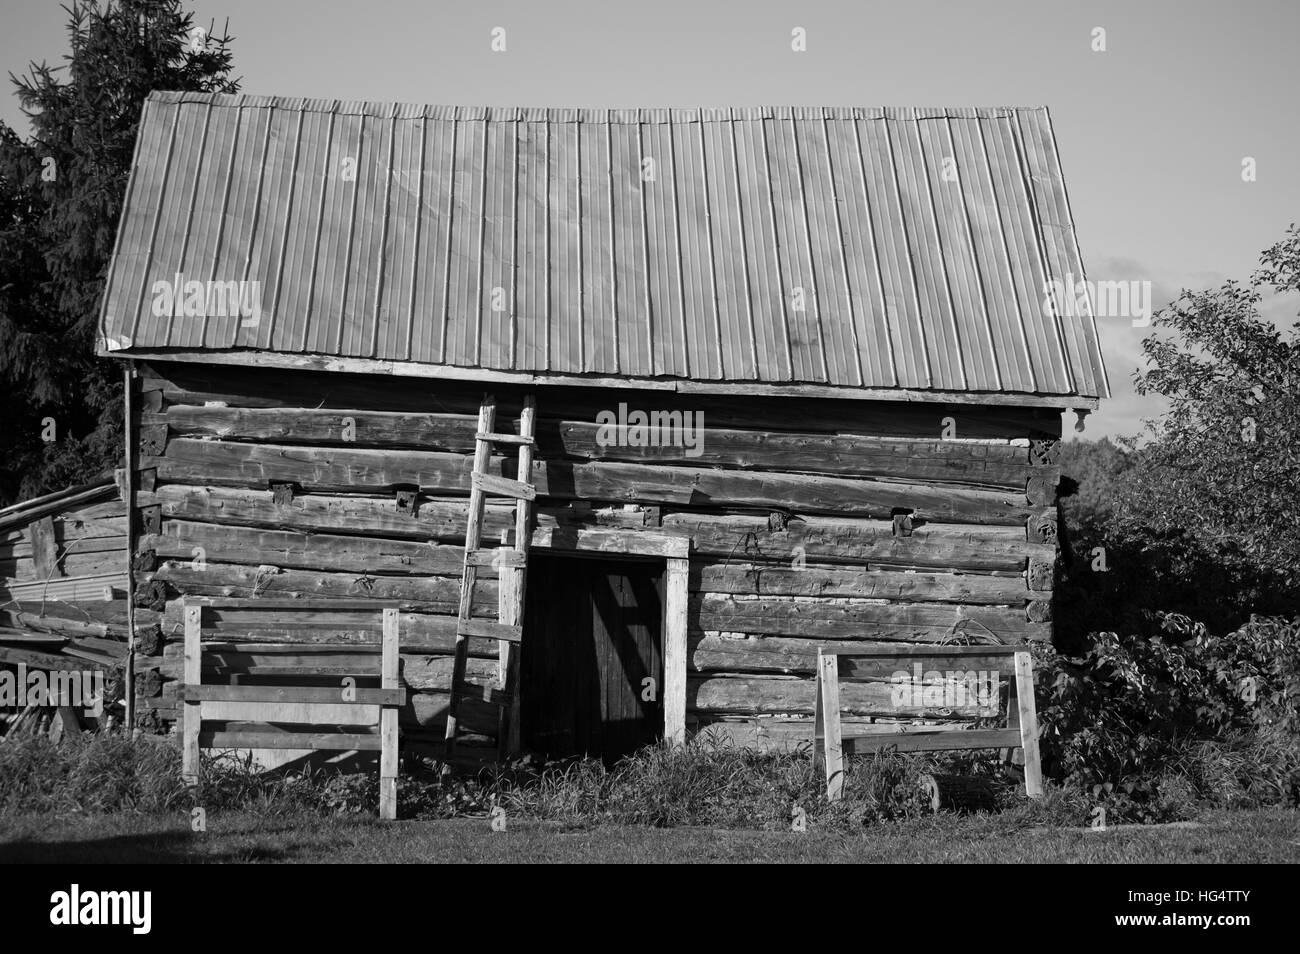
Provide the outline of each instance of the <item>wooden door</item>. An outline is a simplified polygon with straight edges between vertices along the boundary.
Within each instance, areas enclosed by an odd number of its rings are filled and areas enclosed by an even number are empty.
[[[530,554],[521,667],[521,733],[524,748],[554,758],[586,754],[612,761],[662,736],[663,719],[661,698],[663,678],[662,649],[663,565],[644,561],[617,561]]]

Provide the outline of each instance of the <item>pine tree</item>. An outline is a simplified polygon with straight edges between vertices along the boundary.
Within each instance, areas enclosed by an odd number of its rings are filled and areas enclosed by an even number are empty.
[[[70,49],[63,67],[32,64],[27,76],[10,78],[33,133],[26,141],[0,121],[0,393],[6,424],[0,431],[0,504],[89,480],[120,463],[122,452],[121,364],[93,356],[99,307],[129,174],[143,101],[152,90],[236,92],[239,82],[231,78],[230,36],[196,26],[180,0],[76,0],[67,8]]]

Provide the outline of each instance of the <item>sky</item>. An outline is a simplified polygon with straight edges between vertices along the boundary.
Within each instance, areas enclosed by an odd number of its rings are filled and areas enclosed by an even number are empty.
[[[1262,252],[1300,218],[1300,59],[1293,50],[1300,31],[1300,0],[1133,0],[1083,3],[1064,0],[911,0],[905,3],[745,0],[658,0],[647,2],[552,0],[192,0],[197,24],[228,25],[243,93],[443,104],[613,107],[759,105],[1048,105],[1089,280],[1149,280],[1157,309],[1185,288],[1200,289],[1250,277]],[[1132,434],[1159,408],[1131,388],[1145,331],[1125,318],[1102,318],[1098,326],[1113,396],[1088,418],[1084,437]],[[20,75],[31,60],[59,63],[66,49],[65,16],[57,0],[0,0],[0,69]],[[1294,324],[1300,301],[1292,296],[1265,300],[1265,314],[1282,326]],[[25,134],[27,126],[14,98],[0,96],[0,118]],[[794,52],[790,37],[797,26],[806,32],[806,50]],[[492,51],[493,29],[504,28],[505,51]],[[1255,181],[1243,181],[1242,162],[1254,159]]]

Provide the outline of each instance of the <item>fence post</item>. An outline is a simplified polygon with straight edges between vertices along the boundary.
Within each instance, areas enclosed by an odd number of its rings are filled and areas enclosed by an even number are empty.
[[[397,725],[398,709],[395,705],[385,704],[380,707],[380,724],[381,746],[379,813],[381,820],[396,820],[397,808],[396,779],[398,767]],[[381,674],[381,689],[398,689],[399,633],[399,619],[398,610],[390,607],[383,610]]]
[[[1027,652],[1015,652],[1014,659],[1017,703],[1021,738],[1021,746],[1024,754],[1026,794],[1032,798],[1041,796],[1043,791],[1038,742],[1038,730],[1035,705],[1031,655]]]
[[[834,655],[825,655],[818,649],[817,696],[815,708],[816,731],[822,741],[827,783],[828,801],[839,801],[843,791],[843,763],[838,676],[838,657]]]
[[[202,699],[191,699],[187,692],[183,709],[183,737],[182,760],[183,778],[187,785],[198,784],[200,770],[200,734],[202,714]],[[202,606],[183,602],[184,614],[184,628],[183,687],[201,685],[201,650]]]

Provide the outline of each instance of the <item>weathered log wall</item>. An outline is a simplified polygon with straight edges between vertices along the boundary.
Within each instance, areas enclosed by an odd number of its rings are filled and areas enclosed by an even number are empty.
[[[1016,641],[1049,637],[1056,534],[1059,412],[1027,408],[901,404],[554,388],[538,393],[538,526],[608,525],[688,537],[693,545],[689,611],[688,724],[765,746],[807,736],[814,694],[810,677],[818,645],[841,640],[941,642],[964,638]],[[180,595],[394,599],[403,603],[403,675],[414,691],[402,719],[409,739],[438,738],[445,713],[476,416],[482,389],[461,384],[304,372],[265,374],[238,369],[156,364],[141,369],[137,604],[161,613],[167,644],[156,661],[149,706],[166,719],[174,716],[180,625],[173,601]],[[274,626],[231,618],[213,636],[236,633],[240,661],[269,672],[288,658],[325,676],[338,674],[338,642],[351,638],[348,620],[308,613],[287,616]],[[596,414],[622,403],[633,409],[704,413],[700,448],[604,442]],[[898,710],[881,686],[845,703],[854,717],[880,720],[883,731],[928,713]],[[494,643],[475,646],[471,677],[486,681],[495,674]],[[511,532],[508,507],[489,506],[484,539]],[[513,428],[520,394],[496,387],[504,429]],[[495,612],[495,584],[490,568],[480,589],[483,616]],[[498,458],[493,470],[513,477],[515,460]]]
[[[110,684],[125,661],[128,640],[127,507],[111,480],[107,479],[21,503],[0,511],[0,667],[18,673],[17,666],[49,671],[103,671]],[[134,615],[139,646],[152,653],[159,648],[160,614],[142,609]],[[0,700],[0,716],[6,730],[41,724],[35,703],[19,708]],[[64,707],[52,723],[55,734],[80,724],[71,707]],[[162,678],[158,672],[141,691],[161,692]]]
[[[25,525],[0,532],[0,594],[8,595],[10,586],[22,592],[34,589],[37,583],[47,583],[59,591],[75,591],[77,582],[84,581],[82,589],[89,593],[92,586],[100,594],[106,585],[121,587],[126,558],[125,504],[121,500],[111,499],[76,506],[68,510],[43,516]]]

